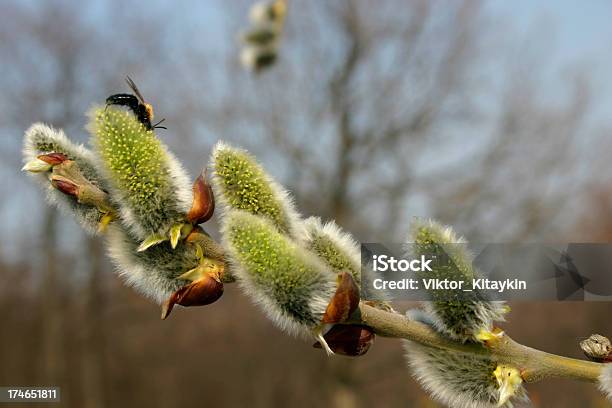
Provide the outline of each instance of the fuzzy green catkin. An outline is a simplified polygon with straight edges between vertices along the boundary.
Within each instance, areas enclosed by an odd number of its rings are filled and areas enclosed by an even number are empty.
[[[608,400],[612,401],[612,363],[606,363],[599,378],[599,387],[602,392],[607,396]]]
[[[128,286],[132,286],[139,292],[161,304],[175,291],[185,285],[188,281],[175,279],[185,272],[198,266],[198,260],[195,249],[191,246],[183,243],[179,244],[176,249],[172,249],[168,240],[150,248],[146,251],[138,251],[139,241],[128,232],[119,226],[110,225],[107,235],[108,252],[115,265],[117,272],[124,280]]]
[[[92,144],[100,158],[100,167],[109,180],[111,197],[120,209],[120,216],[136,238],[142,240],[153,234],[166,234],[173,225],[182,222],[191,205],[191,188],[188,177],[180,164],[161,141],[157,139],[153,131],[146,129],[131,112],[110,106],[106,108],[95,108],[89,113],[90,119],[88,129],[92,135]]]
[[[294,208],[292,200],[287,192],[270,177],[256,160],[248,153],[241,149],[234,148],[222,142],[218,142],[213,150],[211,161],[213,169],[212,185],[218,202],[223,212],[232,209],[243,210],[253,214],[265,217],[272,222],[274,226],[284,233],[294,236],[299,217]]]
[[[493,374],[498,364],[486,355],[475,355],[429,347],[409,340],[403,340],[406,360],[413,376],[433,399],[451,408],[493,408],[498,406],[499,386]],[[415,320],[430,325],[434,319],[428,312],[417,310],[408,310],[407,317],[411,320]],[[528,398],[522,385],[517,391],[513,399],[524,401]],[[503,407],[511,407],[512,403],[508,402]]]
[[[71,142],[63,132],[41,123],[34,123],[24,134],[23,159],[24,163],[30,162],[41,154],[56,153],[61,153],[76,163],[82,175],[96,186],[104,190],[107,185],[95,167],[95,158],[93,152],[81,145]],[[61,192],[50,185],[48,173],[29,173],[47,192],[48,201],[70,216],[75,218],[86,231],[92,234],[96,233],[101,220],[104,215],[99,209],[92,205],[78,203],[76,199]]]
[[[361,256],[359,246],[351,236],[343,231],[333,222],[329,222],[324,225],[318,217],[310,217],[304,221],[304,236],[302,240],[307,249],[316,255],[328,265],[334,273],[347,272],[351,273],[358,286],[361,282]]]
[[[335,292],[335,276],[329,273],[317,257],[302,248],[289,238],[279,232],[267,218],[250,214],[244,211],[232,210],[225,215],[222,231],[224,242],[229,254],[231,264],[238,281],[255,302],[259,304],[271,320],[282,329],[292,334],[305,334],[319,323],[331,298]]]
[[[371,267],[361,267],[361,253],[359,245],[349,233],[345,232],[333,221],[323,224],[319,217],[308,217],[302,224],[301,232],[302,236],[299,240],[302,245],[326,264],[328,270],[335,275],[342,272],[350,272],[361,293],[362,273],[366,274],[364,279],[369,283],[379,276]],[[376,294],[377,300],[369,300],[368,304],[379,309],[391,312],[395,312],[387,298],[387,294],[379,289]],[[368,300],[362,292],[360,295],[363,300]]]
[[[282,37],[282,31],[285,19],[287,6],[285,0],[275,0],[277,1],[255,3],[252,7],[250,13],[250,18],[253,24],[242,36],[243,47],[240,53],[240,62],[244,67],[257,73],[274,65],[278,58],[279,44]]]
[[[474,341],[481,330],[490,331],[493,327],[493,321],[503,321],[507,309],[504,302],[489,300],[485,293],[476,289],[470,292],[431,289],[427,292],[432,302],[426,302],[426,308],[431,314],[438,330],[453,339],[461,341]],[[477,278],[478,274],[472,265],[473,259],[466,247],[467,243],[461,238],[455,235],[451,228],[432,221],[416,220],[411,227],[411,233],[408,239],[408,246],[413,256],[425,255],[430,257],[434,255],[439,259],[447,258],[450,262],[432,265],[432,271],[424,271],[416,273],[418,278],[446,279],[465,282],[467,288],[471,288],[473,278]]]

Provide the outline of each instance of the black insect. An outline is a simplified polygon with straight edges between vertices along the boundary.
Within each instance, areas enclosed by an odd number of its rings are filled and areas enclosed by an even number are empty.
[[[111,95],[106,100],[106,106],[111,105],[116,105],[125,106],[132,110],[137,117],[138,120],[149,130],[157,128],[168,129],[163,126],[158,126],[166,119],[163,119],[152,125],[154,114],[152,105],[146,102],[135,84],[131,78],[127,75],[126,80],[129,87],[131,88],[135,95],[123,93]]]

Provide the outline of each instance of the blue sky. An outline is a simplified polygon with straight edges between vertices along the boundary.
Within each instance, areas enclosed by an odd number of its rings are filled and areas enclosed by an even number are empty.
[[[612,2],[605,0],[574,1],[568,0],[533,1],[523,0],[514,1],[494,0],[486,3],[495,14],[507,17],[506,21],[518,34],[529,38],[529,34],[536,33],[543,35],[550,35],[551,47],[549,51],[553,59],[549,65],[556,67],[572,64],[583,65],[589,69],[589,78],[592,82],[595,97],[601,102],[599,114],[609,117],[612,105]]]
[[[500,23],[500,30],[510,29],[520,40],[528,43],[535,36],[549,40],[550,47],[546,51],[552,57],[546,60],[546,67],[557,71],[570,64],[585,67],[588,71],[596,102],[597,112],[593,114],[611,124],[610,115],[612,108],[612,18],[612,1],[606,0],[573,1],[567,0],[530,1],[526,0],[509,1],[505,0],[484,1],[485,6],[495,17],[495,21]],[[147,8],[160,8],[167,11],[164,27],[167,31],[166,41],[178,36],[193,33],[189,38],[196,44],[212,44],[205,36],[221,36],[228,17],[218,10],[224,0],[184,1],[177,3],[180,7],[168,7],[169,3],[157,0],[147,4]],[[562,78],[557,72],[552,72],[549,78],[553,85],[546,88],[548,97],[554,102],[556,91],[563,92],[564,87],[556,86]],[[119,7],[127,12],[145,3],[128,1],[124,3],[115,2],[111,7]],[[99,8],[93,7],[90,11],[93,21],[100,17],[100,10],[110,6],[106,2],[98,1]],[[230,52],[234,52],[236,44],[235,38],[225,39],[218,48],[231,47]],[[246,7],[244,11],[235,9],[237,16],[243,15],[242,20],[235,25],[246,24]],[[45,3],[33,1],[31,6],[36,7]],[[17,224],[19,217],[8,217]],[[165,59],[173,58],[166,54]],[[32,194],[29,198],[39,197]],[[14,208],[18,213],[21,208]]]
[[[493,0],[488,5],[493,10],[498,11],[512,19],[512,25],[524,33],[537,27],[542,30],[551,29],[555,32],[559,56],[564,59],[589,58],[594,57],[598,58],[605,57],[608,63],[610,59],[612,32],[612,2],[603,0],[575,1],[566,0],[550,1],[529,1],[525,0],[513,1]],[[547,28],[537,26],[548,24]]]

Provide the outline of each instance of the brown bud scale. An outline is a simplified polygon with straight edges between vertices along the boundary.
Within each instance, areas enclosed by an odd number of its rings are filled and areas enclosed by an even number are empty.
[[[67,160],[68,160],[68,157],[64,154],[55,152],[53,153],[44,154],[37,156],[37,159],[41,160],[48,164],[53,165],[57,165],[62,163]]]
[[[208,275],[185,286],[174,292],[166,303],[162,306],[162,319],[165,319],[171,312],[175,304],[178,304],[186,307],[207,305],[213,303],[221,297],[224,290],[223,283],[219,280],[212,276]]]
[[[209,220],[212,216],[214,212],[215,206],[214,194],[212,188],[206,180],[205,174],[201,174],[195,181],[192,188],[193,194],[193,199],[192,206],[187,215],[187,220],[193,224],[200,224]]]
[[[351,274],[347,272],[341,272],[338,276],[338,285],[335,293],[327,307],[323,317],[320,323],[339,323],[347,320],[357,307],[360,299],[359,288],[355,282]]]
[[[365,354],[369,350],[375,339],[375,335],[372,329],[366,326],[358,325],[335,325],[323,336],[329,346],[336,354],[340,354],[348,356],[360,356]],[[319,341],[312,345],[317,348],[323,348]]]
[[[62,178],[53,177],[51,180],[51,184],[57,189],[61,192],[67,195],[78,197],[79,189],[77,185],[66,179]]]

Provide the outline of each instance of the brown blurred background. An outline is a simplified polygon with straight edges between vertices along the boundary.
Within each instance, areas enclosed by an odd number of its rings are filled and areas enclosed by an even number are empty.
[[[42,193],[19,171],[22,133],[35,120],[63,128],[72,139],[86,141],[84,111],[110,94],[127,91],[123,78],[129,73],[169,127],[157,132],[195,175],[206,163],[212,144],[220,138],[252,150],[278,180],[292,190],[303,213],[333,219],[364,241],[401,241],[412,216],[434,216],[475,242],[561,241],[606,242],[612,238],[611,140],[612,5],[607,2],[398,1],[335,1],[291,0],[279,64],[256,76],[238,66],[238,33],[247,27],[248,1],[148,1],[3,1],[0,5],[0,192],[0,385],[61,385],[63,407],[108,407],[241,406],[435,407],[407,373],[398,340],[380,339],[364,358],[331,357],[277,331],[236,287],[230,287],[220,301],[208,307],[177,310],[168,321],[159,321],[159,308],[120,284],[100,242],[86,237],[74,222],[45,204]],[[611,336],[610,303],[548,303],[516,303],[505,327],[516,340],[553,352],[580,358],[578,340],[594,332]],[[534,407],[608,406],[593,385],[558,380],[528,386]],[[215,221],[207,228],[216,235]]]

